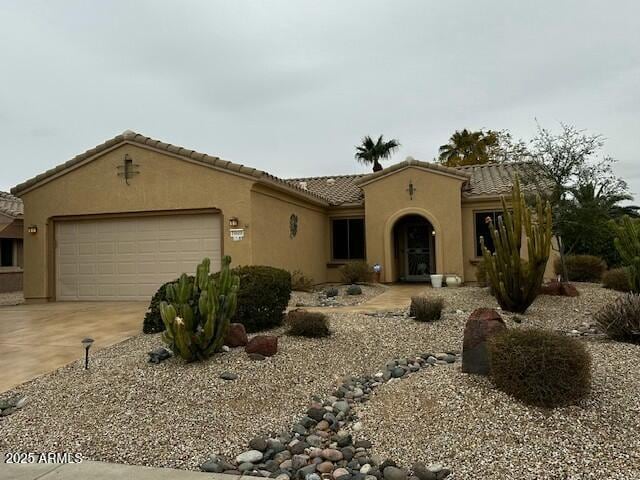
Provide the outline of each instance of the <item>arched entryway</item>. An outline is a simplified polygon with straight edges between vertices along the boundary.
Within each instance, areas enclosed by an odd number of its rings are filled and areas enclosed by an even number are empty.
[[[437,272],[436,232],[431,222],[423,216],[418,214],[408,214],[396,219],[392,229],[392,259],[394,276],[393,281],[419,282],[430,282],[430,275]]]

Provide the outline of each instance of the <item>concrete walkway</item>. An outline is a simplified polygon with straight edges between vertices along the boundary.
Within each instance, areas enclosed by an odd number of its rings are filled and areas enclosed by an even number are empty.
[[[22,383],[73,361],[84,357],[84,350],[80,342],[85,337],[92,337],[95,341],[92,351],[114,344],[141,332],[144,315],[148,306],[148,302],[53,302],[40,304],[28,304],[0,307],[0,362],[5,368],[0,369],[0,393]]]
[[[10,464],[0,463],[0,480],[130,480],[240,480],[239,476],[170,469],[135,466],[89,461],[74,464]],[[254,479],[257,477],[241,477],[245,479]]]
[[[306,310],[314,311],[346,313],[350,312],[359,313],[372,313],[402,309],[407,308],[410,304],[412,296],[420,295],[433,288],[428,284],[421,283],[409,284],[395,284],[387,286],[386,291],[359,305],[351,306],[329,307],[305,307]]]

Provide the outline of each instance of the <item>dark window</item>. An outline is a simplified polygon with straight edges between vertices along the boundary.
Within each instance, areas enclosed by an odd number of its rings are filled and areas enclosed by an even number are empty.
[[[365,240],[364,219],[336,219],[332,221],[332,251],[333,259],[340,260],[344,260],[365,259]]]
[[[476,254],[478,257],[482,256],[482,250],[480,240],[481,236],[484,240],[484,243],[489,251],[494,252],[494,247],[493,240],[490,233],[490,227],[492,224],[497,226],[498,217],[502,215],[502,211],[491,211],[487,212],[479,212],[475,213],[475,228],[476,250]]]
[[[13,266],[13,239],[0,239],[0,266],[6,267],[9,266]]]

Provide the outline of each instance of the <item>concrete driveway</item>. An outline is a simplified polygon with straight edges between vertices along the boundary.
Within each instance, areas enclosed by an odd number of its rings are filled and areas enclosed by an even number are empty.
[[[148,302],[53,302],[53,303],[6,306],[0,306],[0,363],[3,367],[0,371],[0,393],[26,381],[53,370],[70,362],[84,357],[84,350],[80,342],[87,335],[95,340],[92,350],[103,348],[135,335],[141,332],[143,318],[148,306]]]

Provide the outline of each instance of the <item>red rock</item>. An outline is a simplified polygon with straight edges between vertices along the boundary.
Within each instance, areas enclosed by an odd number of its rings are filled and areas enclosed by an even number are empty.
[[[246,353],[258,353],[265,356],[269,357],[275,355],[278,349],[278,338],[274,336],[270,335],[257,335],[250,339],[248,343],[245,348]]]
[[[553,280],[545,284],[540,287],[539,293],[544,295],[559,296],[575,297],[579,296],[579,293],[575,286],[569,283],[565,282],[558,282],[557,280]]]
[[[248,342],[248,337],[244,325],[240,323],[231,323],[225,337],[224,344],[229,347],[233,348],[242,346],[246,346]]]
[[[488,353],[486,343],[489,338],[507,329],[506,325],[496,310],[491,308],[478,308],[472,312],[465,326],[463,344],[462,367],[462,372],[486,375],[490,372]]]

